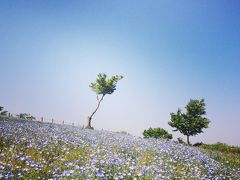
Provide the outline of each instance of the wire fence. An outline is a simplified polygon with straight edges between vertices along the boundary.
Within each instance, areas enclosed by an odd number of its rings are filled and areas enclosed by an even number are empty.
[[[8,113],[5,115],[1,117],[12,119],[11,118],[17,119],[30,120],[34,121],[43,122],[58,124],[63,124],[67,125],[78,126],[82,127],[82,125],[78,124],[74,123],[76,122],[71,122],[63,120],[59,120],[54,118],[48,118],[43,116],[39,117],[37,116],[33,116],[29,114],[20,114]]]

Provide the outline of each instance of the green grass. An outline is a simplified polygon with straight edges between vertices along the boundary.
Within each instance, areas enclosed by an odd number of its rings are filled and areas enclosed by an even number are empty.
[[[218,142],[220,143],[212,144],[203,144],[198,147],[205,149],[204,150],[209,156],[217,161],[222,163],[225,167],[238,168],[240,167],[240,147],[227,145],[227,144]]]

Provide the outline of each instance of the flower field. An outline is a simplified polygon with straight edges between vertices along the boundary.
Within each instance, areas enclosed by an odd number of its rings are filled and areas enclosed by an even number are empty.
[[[172,141],[151,139],[145,139],[129,135],[97,130],[90,130],[67,125],[62,125],[23,120],[0,120],[0,179],[130,179],[227,179],[240,179],[240,167],[235,169],[225,166],[219,162],[210,158],[199,148],[186,146]]]

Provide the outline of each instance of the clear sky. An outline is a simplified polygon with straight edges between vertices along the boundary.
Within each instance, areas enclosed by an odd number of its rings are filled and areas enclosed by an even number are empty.
[[[83,125],[87,123],[87,117],[94,109],[96,105],[96,96],[89,86],[90,82],[94,82],[98,73],[103,72],[110,76],[116,74],[123,75],[124,79],[119,82],[117,89],[112,95],[106,96],[99,110],[93,120],[93,126],[98,129],[115,130],[125,130],[134,135],[141,135],[144,129],[151,127],[163,127],[172,133],[172,128],[167,124],[170,119],[170,112],[176,112],[178,108],[184,109],[190,98],[197,99],[204,98],[206,102],[207,117],[211,120],[210,128],[205,130],[203,134],[190,138],[192,142],[202,141],[207,143],[224,142],[240,146],[240,20],[240,0],[203,0],[199,1],[185,0],[130,0],[111,0],[75,1],[45,0],[33,1],[13,0],[9,1],[0,0],[0,57],[1,71],[0,104],[13,113],[26,112],[38,117],[54,118],[65,122]],[[173,133],[174,138],[180,137],[180,133]]]

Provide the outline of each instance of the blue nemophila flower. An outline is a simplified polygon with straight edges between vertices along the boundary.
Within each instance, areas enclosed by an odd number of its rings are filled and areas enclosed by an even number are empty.
[[[15,176],[14,175],[13,173],[9,173],[5,175],[5,176],[6,179],[10,179]]]
[[[25,156],[20,158],[21,161],[25,161],[28,160],[29,156]]]
[[[96,176],[99,177],[104,177],[104,173],[106,173],[102,170],[98,170]]]
[[[62,175],[63,177],[67,177],[71,175],[71,171],[67,170],[63,171]]]
[[[115,158],[114,157],[113,162],[114,164],[118,164],[119,163],[119,159]]]
[[[17,175],[18,178],[22,178],[23,176],[20,171]]]

